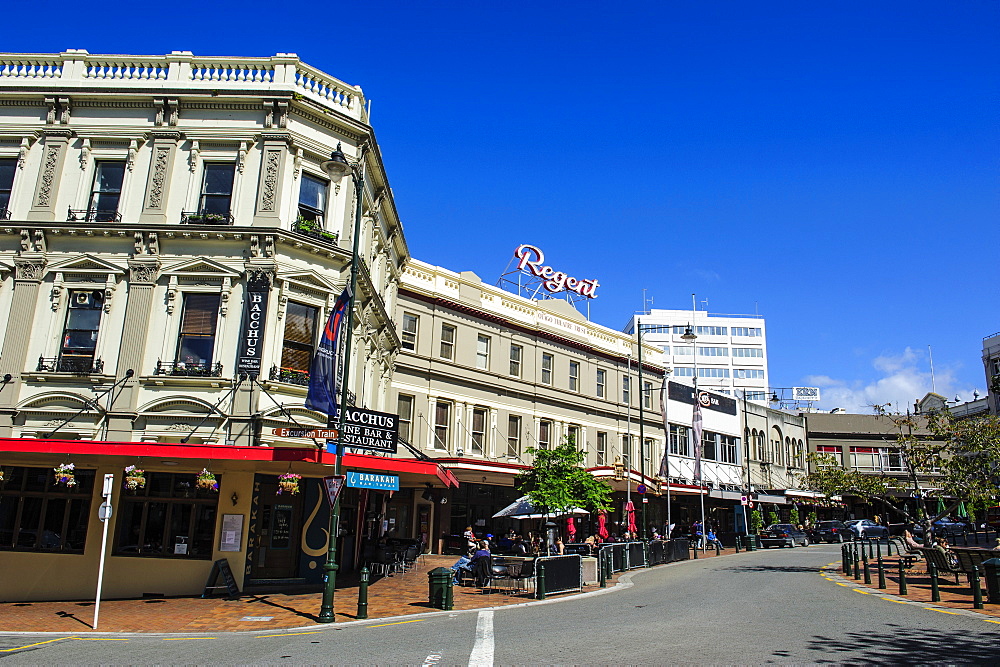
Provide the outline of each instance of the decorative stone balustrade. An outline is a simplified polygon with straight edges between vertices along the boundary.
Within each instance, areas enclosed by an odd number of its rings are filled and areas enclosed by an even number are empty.
[[[290,91],[359,120],[367,122],[363,91],[357,86],[352,86],[304,63],[294,54],[280,53],[272,57],[258,58],[198,57],[189,52],[178,51],[162,56],[92,55],[84,50],[69,50],[59,54],[36,54],[0,53],[0,87],[11,85],[23,89],[48,89],[58,85],[60,91],[71,93],[74,87],[92,89],[133,87],[152,91],[189,87],[196,90],[214,91],[265,92],[271,90]]]

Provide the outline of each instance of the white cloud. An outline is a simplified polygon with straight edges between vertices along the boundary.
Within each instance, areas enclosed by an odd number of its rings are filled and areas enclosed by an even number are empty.
[[[814,407],[827,410],[837,407],[851,413],[871,414],[873,405],[890,403],[892,410],[905,411],[932,389],[931,375],[924,354],[907,347],[900,355],[882,355],[872,360],[872,368],[878,372],[878,377],[862,380],[843,380],[824,375],[807,376],[804,380],[807,385],[820,387],[822,400]],[[950,399],[958,395],[963,401],[972,399],[973,387],[959,387],[954,374],[950,368],[936,368],[934,387],[938,393]]]

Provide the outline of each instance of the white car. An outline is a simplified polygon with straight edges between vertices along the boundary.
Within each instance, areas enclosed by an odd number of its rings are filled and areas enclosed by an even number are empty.
[[[876,523],[869,519],[862,519],[860,520],[853,520],[844,522],[851,531],[857,536],[861,538],[888,538],[889,532],[887,528]]]

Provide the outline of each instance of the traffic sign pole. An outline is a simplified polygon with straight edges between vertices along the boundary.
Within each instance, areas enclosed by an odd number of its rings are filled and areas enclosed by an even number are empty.
[[[114,474],[105,474],[102,494],[104,499],[99,509],[99,517],[103,524],[103,531],[102,546],[99,564],[93,624],[92,629],[98,629],[98,623],[106,556],[110,520],[112,513],[111,499],[114,480]]]

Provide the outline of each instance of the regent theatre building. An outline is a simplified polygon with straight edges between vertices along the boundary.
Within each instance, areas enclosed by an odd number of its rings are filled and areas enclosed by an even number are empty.
[[[408,251],[362,91],[286,54],[265,58],[211,58],[178,51],[164,56],[105,56],[74,50],[57,54],[0,54],[0,498],[0,600],[79,599],[94,594],[103,527],[98,517],[104,477],[114,475],[104,593],[111,598],[200,593],[213,561],[226,558],[240,587],[319,582],[330,536],[329,513],[319,479],[332,473],[333,457],[303,432],[326,427],[327,416],[304,407],[310,366],[325,320],[346,283],[358,229],[358,277],[349,368],[349,406],[394,413],[397,399],[389,384],[402,344],[393,321]],[[404,448],[348,449],[343,468],[359,482],[343,491],[338,554],[346,571],[358,565],[366,540],[388,535],[430,541],[441,529],[438,499],[458,482],[441,464]],[[363,179],[332,177],[323,164],[338,145]],[[397,479],[389,488],[366,488],[371,473]]]

